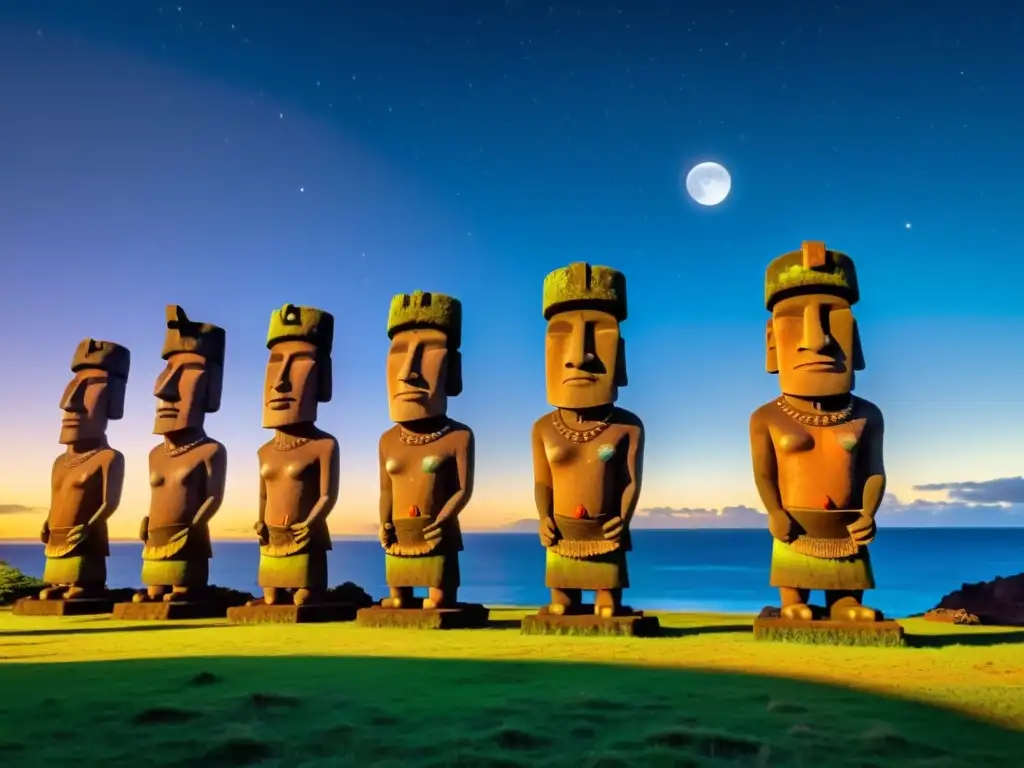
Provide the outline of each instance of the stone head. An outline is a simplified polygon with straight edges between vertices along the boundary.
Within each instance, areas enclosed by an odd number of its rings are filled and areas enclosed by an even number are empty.
[[[71,365],[73,377],[65,389],[61,401],[61,408],[64,413],[61,426],[60,444],[69,444],[84,440],[95,440],[105,436],[109,420],[117,420],[123,418],[127,380],[130,368],[130,353],[128,349],[116,343],[88,338],[80,342],[74,354]]]
[[[411,294],[399,294],[392,298],[386,330],[391,341],[387,358],[387,386],[390,418],[398,424],[447,414],[448,397],[458,396],[462,390],[461,338],[462,330],[462,305],[458,299],[439,293],[415,291]]]
[[[621,335],[620,324],[627,316],[626,284],[624,274],[611,268],[578,262],[554,271],[546,276],[543,289],[543,316],[547,320],[546,341],[546,387],[548,403],[557,408],[582,409],[612,404],[617,400],[619,388],[627,385],[625,342]]]
[[[332,395],[332,369],[331,356],[334,332],[334,316],[320,309],[287,304],[272,313],[267,341],[270,352],[265,379],[263,417],[263,426],[270,429],[305,423],[316,422],[318,403],[329,402]]]
[[[864,369],[864,360],[858,328],[851,308],[859,299],[859,288],[854,263],[846,254],[826,249],[824,242],[803,242],[801,250],[785,254],[772,261],[765,274],[765,306],[772,314],[766,326],[766,368],[769,373],[779,374],[781,393],[798,397],[817,398],[849,394],[855,387],[855,371]]]
[[[180,306],[169,304],[166,308],[166,334],[161,356],[167,365],[157,377],[154,389],[157,405],[154,434],[166,434],[190,428],[202,428],[206,414],[219,410],[222,391],[226,335],[224,329],[214,325],[190,320]]]

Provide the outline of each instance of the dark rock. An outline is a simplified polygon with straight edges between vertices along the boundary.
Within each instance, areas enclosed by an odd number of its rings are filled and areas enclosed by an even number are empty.
[[[991,581],[972,584],[963,584],[961,588],[943,597],[936,608],[951,611],[962,611],[978,619],[980,624],[1004,626],[1024,626],[1024,573],[1009,577],[998,577]]]
[[[956,609],[938,608],[929,611],[924,614],[923,618],[930,621],[960,625],[976,625],[981,624],[981,620],[977,616],[962,609]]]

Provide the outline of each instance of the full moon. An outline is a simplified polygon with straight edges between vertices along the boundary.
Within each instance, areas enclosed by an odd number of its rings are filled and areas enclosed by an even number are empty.
[[[731,189],[731,176],[725,167],[715,162],[703,162],[693,167],[686,175],[685,184],[686,191],[696,203],[706,206],[716,206],[725,200]]]

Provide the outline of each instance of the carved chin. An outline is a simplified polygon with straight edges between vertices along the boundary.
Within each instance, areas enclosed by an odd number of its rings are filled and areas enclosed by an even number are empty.
[[[437,399],[405,401],[393,399],[390,403],[389,411],[391,420],[396,423],[401,423],[440,416],[446,414],[446,402]]]
[[[803,371],[793,371],[780,381],[782,393],[798,397],[822,397],[847,394],[853,391],[853,383],[851,375],[847,372],[839,373],[831,373]]]
[[[174,418],[165,418],[158,415],[155,420],[153,433],[159,435],[168,434],[188,428],[202,426],[203,422],[202,413],[198,414],[199,418],[192,418],[192,414],[188,413],[178,413]]]
[[[297,407],[293,404],[290,408],[283,410],[275,410],[265,407],[263,411],[263,428],[274,428],[315,421],[317,415],[315,409],[305,409]],[[311,413],[307,413],[306,410],[311,410]]]
[[[548,401],[551,406],[559,408],[572,409],[590,408],[613,404],[617,399],[617,389],[600,380],[592,385],[580,386],[548,386]]]
[[[105,433],[105,424],[94,424],[86,422],[77,426],[69,427],[61,427],[59,440],[59,444],[65,445],[73,443],[77,441],[102,437]]]

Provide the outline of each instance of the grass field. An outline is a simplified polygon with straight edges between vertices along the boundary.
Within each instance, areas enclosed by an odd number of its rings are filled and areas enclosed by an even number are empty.
[[[15,766],[72,765],[137,766],[480,766],[486,768],[734,765],[739,766],[1013,766],[1024,762],[1024,632],[989,628],[962,628],[908,619],[905,626],[919,648],[889,649],[758,643],[751,638],[750,617],[661,615],[668,637],[650,639],[521,636],[515,626],[524,612],[495,610],[492,630],[438,632],[358,628],[352,625],[228,626],[222,622],[131,624],[105,618],[31,618],[0,612],[0,764]]]

